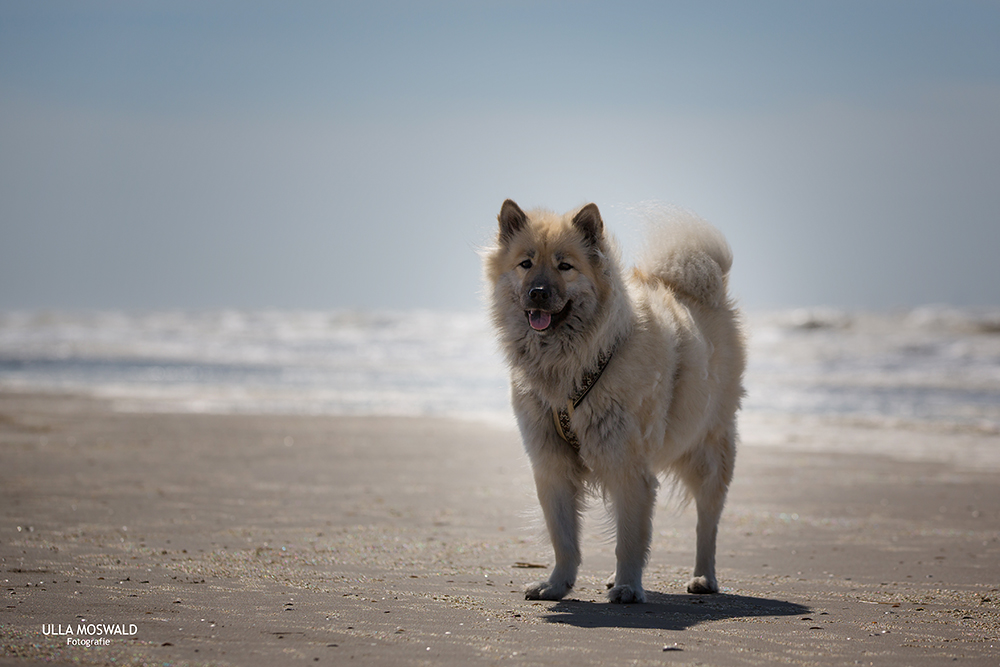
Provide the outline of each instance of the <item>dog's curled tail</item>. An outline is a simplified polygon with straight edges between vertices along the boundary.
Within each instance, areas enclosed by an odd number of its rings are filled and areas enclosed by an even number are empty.
[[[648,227],[644,249],[637,263],[638,272],[661,280],[676,291],[712,307],[724,306],[727,302],[727,276],[732,264],[732,252],[723,235],[713,226],[696,215],[682,209],[658,206],[648,207],[643,211]]]

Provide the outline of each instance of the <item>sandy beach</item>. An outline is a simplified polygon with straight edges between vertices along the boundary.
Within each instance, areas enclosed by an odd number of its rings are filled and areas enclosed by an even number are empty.
[[[646,585],[650,603],[622,606],[605,603],[602,583],[613,568],[613,554],[598,501],[588,517],[581,579],[569,598],[558,603],[525,601],[520,589],[545,574],[552,557],[539,529],[530,471],[515,432],[468,422],[426,419],[116,413],[106,402],[82,397],[1,393],[0,398],[0,560],[5,600],[0,617],[4,665],[274,665],[283,664],[468,665],[775,665],[1000,665],[1000,471],[993,465],[1000,438],[992,432],[749,417],[719,541],[720,595],[700,597],[683,592],[693,561],[694,509],[680,509],[661,493]]]

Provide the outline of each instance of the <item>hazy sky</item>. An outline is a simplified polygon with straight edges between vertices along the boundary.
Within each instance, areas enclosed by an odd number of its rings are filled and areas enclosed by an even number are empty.
[[[734,249],[733,290],[751,308],[815,305],[879,308],[935,303],[1000,305],[1000,1],[574,2],[109,2],[0,0],[0,309],[273,307],[286,308],[477,308],[481,285],[477,247],[490,240],[502,199],[563,210],[594,200],[629,253],[639,242],[630,206],[655,199],[694,210],[725,231]]]

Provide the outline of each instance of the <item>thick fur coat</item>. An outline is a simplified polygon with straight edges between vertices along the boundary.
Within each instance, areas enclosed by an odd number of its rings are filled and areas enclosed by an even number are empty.
[[[644,602],[642,575],[649,554],[654,506],[660,477],[668,474],[681,482],[695,502],[698,514],[696,564],[688,589],[692,593],[717,593],[715,558],[717,528],[734,468],[737,436],[736,413],[740,405],[745,355],[737,311],[727,294],[727,277],[732,261],[730,249],[719,231],[692,216],[660,216],[637,266],[626,275],[620,267],[617,252],[594,203],[562,216],[539,208],[526,213],[508,199],[501,208],[496,245],[485,253],[484,264],[491,314],[511,375],[512,403],[535,478],[537,492],[555,554],[555,566],[548,579],[529,585],[524,593],[528,599],[561,599],[573,587],[581,561],[579,539],[581,515],[588,490],[600,490],[615,516],[617,568],[608,583],[611,602]],[[610,360],[577,406],[566,404],[592,379],[597,366],[610,353]],[[559,409],[564,411],[572,437],[564,437],[557,425]]]

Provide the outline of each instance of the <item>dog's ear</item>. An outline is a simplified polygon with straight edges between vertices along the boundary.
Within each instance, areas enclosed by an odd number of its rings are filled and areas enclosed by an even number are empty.
[[[592,246],[596,246],[603,236],[603,222],[598,207],[593,202],[583,207],[572,220],[573,225],[582,233],[587,243]]]
[[[499,240],[502,245],[506,245],[512,239],[515,234],[525,226],[527,222],[527,218],[525,214],[513,200],[507,199],[503,204],[498,218],[499,226]]]

